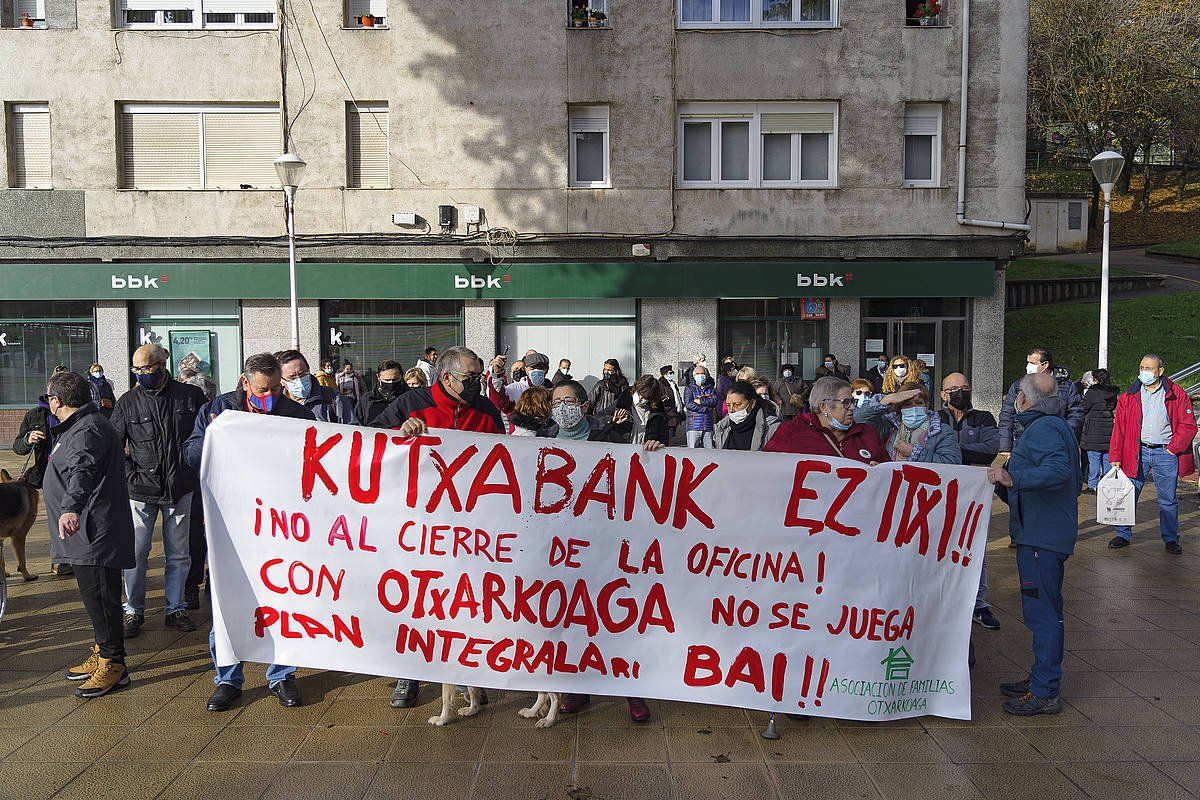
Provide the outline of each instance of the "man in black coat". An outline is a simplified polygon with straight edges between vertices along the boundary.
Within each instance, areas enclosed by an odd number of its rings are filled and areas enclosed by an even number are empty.
[[[201,388],[174,380],[166,369],[168,352],[158,344],[145,344],[133,353],[132,370],[137,384],[117,400],[110,420],[126,453],[125,464],[134,523],[135,565],[124,573],[126,600],[124,619],[124,638],[136,638],[144,623],[147,566],[155,525],[161,514],[164,555],[165,626],[185,633],[197,629],[186,610],[185,585],[191,565],[190,542],[192,495],[198,488],[197,472],[183,462],[183,446],[193,431],[197,412],[207,401]]]
[[[73,566],[85,610],[91,619],[95,640],[90,656],[81,664],[67,669],[66,678],[82,682],[75,693],[82,698],[98,697],[129,684],[122,624],[121,585],[122,570],[133,566],[133,527],[121,448],[112,425],[91,402],[91,394],[86,380],[77,373],[59,372],[52,377],[46,392],[51,413],[57,420],[54,446],[47,463],[43,491],[51,537],[59,540],[60,558]]]
[[[395,400],[408,389],[405,379],[402,365],[394,360],[386,360],[378,365],[376,385],[361,395],[356,407],[356,414],[360,425],[368,426]]]

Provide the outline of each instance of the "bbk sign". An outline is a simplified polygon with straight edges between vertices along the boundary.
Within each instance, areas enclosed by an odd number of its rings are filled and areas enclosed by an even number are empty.
[[[168,280],[166,275],[153,276],[145,274],[141,275],[120,275],[112,274],[111,279],[111,289],[159,289]]]
[[[800,288],[825,287],[845,287],[845,282],[853,280],[853,273],[847,273],[840,274],[832,273],[826,273],[812,274],[798,273],[796,286]]]
[[[502,288],[502,282],[500,278],[493,276],[479,277],[481,276],[468,276],[454,275],[454,289],[481,289]]]

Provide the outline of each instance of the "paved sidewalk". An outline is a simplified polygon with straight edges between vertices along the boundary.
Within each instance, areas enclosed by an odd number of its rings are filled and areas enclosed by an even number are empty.
[[[495,692],[485,713],[438,730],[425,723],[438,701],[431,686],[422,695],[423,707],[403,712],[389,708],[390,680],[307,670],[298,679],[307,705],[283,710],[263,687],[262,668],[250,668],[243,705],[225,714],[209,714],[204,705],[211,688],[206,613],[196,615],[202,629],[187,635],[162,628],[161,547],[152,558],[147,626],[129,645],[134,685],[106,699],[76,700],[60,671],[82,657],[91,635],[72,580],[49,576],[45,521],[39,520],[29,544],[40,580],[26,585],[14,577],[10,613],[0,624],[0,798],[272,800],[358,798],[441,800],[665,800],[841,798],[1123,800],[1200,797],[1200,545],[1195,493],[1182,505],[1184,556],[1166,556],[1153,523],[1137,526],[1133,548],[1108,552],[1109,529],[1085,524],[1078,554],[1067,563],[1065,712],[1056,717],[1014,718],[1001,712],[997,683],[1022,677],[1029,661],[1029,637],[1020,621],[1014,559],[1007,546],[1007,509],[995,507],[989,542],[990,595],[1004,629],[974,632],[978,661],[973,677],[973,721],[926,718],[883,724],[831,721],[781,722],[782,739],[771,743],[759,737],[767,715],[728,708],[652,702],[653,722],[633,728],[622,700],[606,700],[548,730],[536,730],[515,712],[530,695]],[[1138,517],[1157,520],[1149,490]],[[1081,499],[1081,519],[1095,518],[1093,500]]]
[[[1188,292],[1200,292],[1200,262],[1193,260],[1151,255],[1146,253],[1146,247],[1114,249],[1110,251],[1110,266],[1137,272],[1165,276],[1167,280],[1161,287],[1120,293],[1116,299],[1128,299],[1137,297]],[[1101,265],[1102,252],[1095,252],[1046,255],[1028,254],[1032,258],[1063,261],[1071,263]]]

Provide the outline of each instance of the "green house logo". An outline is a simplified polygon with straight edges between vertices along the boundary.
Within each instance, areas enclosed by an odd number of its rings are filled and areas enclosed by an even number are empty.
[[[901,646],[897,648],[890,648],[887,656],[880,662],[885,668],[885,680],[909,680],[910,671],[914,660],[905,647]]]

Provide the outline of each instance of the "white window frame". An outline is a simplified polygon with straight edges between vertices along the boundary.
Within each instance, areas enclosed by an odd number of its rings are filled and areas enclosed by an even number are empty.
[[[366,5],[368,10],[377,20],[375,25],[369,28],[361,24],[361,14],[355,14],[356,10],[353,5],[362,5],[351,0],[343,0],[343,25],[344,29],[365,30],[386,29],[390,13],[387,7],[387,0],[362,0]],[[374,13],[382,5],[382,13],[378,14]]]
[[[908,170],[905,157],[907,150],[906,146],[902,146],[902,167],[903,187],[908,188],[935,188],[941,186],[941,161],[943,118],[944,118],[942,104],[917,102],[904,105],[905,118],[904,125],[904,139],[911,135],[916,136],[932,136],[931,147],[931,178],[927,180],[909,180],[904,174]],[[936,111],[937,123],[936,132],[932,134],[926,133],[909,133],[907,118],[909,110]]]
[[[13,2],[13,8],[12,27],[19,28],[21,24],[21,13],[29,13],[28,7],[32,2],[33,12],[30,16],[34,29],[43,29],[47,28],[45,0],[29,0],[29,2]]]
[[[792,21],[764,21],[762,12],[763,0],[750,0],[750,20],[720,21],[721,0],[710,0],[712,7],[711,19],[707,21],[685,21],[683,17],[684,0],[676,0],[676,26],[680,29],[737,29],[760,28],[770,29],[777,28],[833,28],[839,25],[839,15],[838,0],[830,0],[830,20],[798,20],[802,0],[792,0]]]
[[[41,191],[53,189],[53,121],[48,102],[32,102],[30,103],[14,103],[9,106],[9,124],[15,127],[17,115],[45,114],[47,118],[48,139],[47,144],[47,154],[50,160],[50,176],[46,185],[32,186],[17,184],[17,175],[15,130],[9,130],[8,154],[9,158],[9,176],[4,185],[11,188],[33,191]]]
[[[245,22],[246,13],[268,13],[267,11],[257,12],[243,12],[209,11],[204,6],[204,0],[162,0],[154,4],[156,8],[127,9],[123,0],[114,0],[114,13],[115,27],[123,29],[174,29],[190,30],[194,29],[231,30],[243,29],[270,30],[278,29],[278,5],[269,11],[274,15],[270,23],[255,22]],[[153,11],[155,15],[155,22],[126,22],[124,13],[128,10],[138,10]],[[190,10],[192,14],[192,21],[187,23],[164,22],[164,13],[175,10]],[[222,22],[206,23],[205,13],[233,13],[235,17],[234,22]],[[137,5],[150,5],[140,1]]]
[[[608,105],[572,105],[568,111],[568,137],[569,165],[568,188],[584,188],[588,189],[611,188],[611,123],[610,110]],[[599,181],[582,181],[577,179],[575,133],[603,133],[604,139],[603,179]],[[604,119],[603,123],[593,121],[602,114]]]
[[[126,191],[183,191],[187,192],[208,191],[279,191],[279,185],[255,187],[248,189],[225,187],[209,189],[206,171],[203,114],[208,113],[234,113],[259,114],[273,111],[277,116],[280,112],[279,105],[268,103],[213,104],[198,104],[180,103],[176,104],[124,103],[119,106],[118,114],[159,114],[190,115],[196,117],[200,186],[195,188],[164,187],[160,188],[140,188],[124,185],[126,178],[122,171],[118,176],[119,190]],[[125,142],[118,140],[118,165],[123,163]],[[124,125],[118,120],[118,133]]]
[[[685,103],[679,105],[677,117],[677,146],[676,188],[731,189],[744,188],[833,189],[838,187],[838,150],[840,119],[839,103],[823,101],[818,102],[710,103]],[[761,116],[765,113],[833,113],[833,130],[829,133],[828,156],[829,174],[826,180],[800,180],[799,134],[792,134],[793,172],[794,180],[764,180],[762,176],[763,135],[761,131]],[[720,125],[722,121],[749,121],[749,180],[728,181],[720,179],[721,141]],[[712,122],[710,156],[711,160],[710,181],[684,180],[684,125],[697,122]]]

